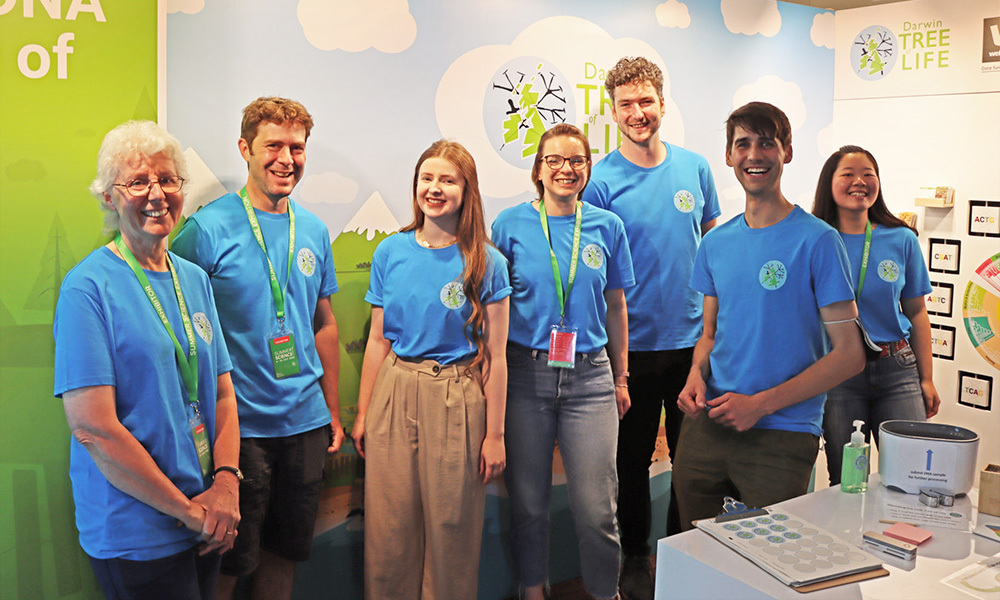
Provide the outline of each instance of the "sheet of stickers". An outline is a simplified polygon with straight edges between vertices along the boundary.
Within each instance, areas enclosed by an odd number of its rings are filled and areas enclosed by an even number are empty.
[[[713,536],[784,583],[795,588],[836,579],[860,573],[882,569],[882,564],[875,557],[811,523],[788,512],[768,511],[767,514],[734,519],[719,523],[714,518],[696,522],[697,527]]]

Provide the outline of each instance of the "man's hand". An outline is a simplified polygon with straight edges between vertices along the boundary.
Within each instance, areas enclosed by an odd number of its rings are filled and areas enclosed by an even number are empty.
[[[703,379],[699,373],[692,371],[688,378],[687,382],[678,397],[677,403],[680,410],[693,419],[697,419],[706,406],[706,395],[707,387]]]
[[[330,444],[327,450],[327,455],[333,455],[339,451],[345,439],[345,433],[338,417],[331,420],[330,426]]]
[[[761,409],[759,401],[752,396],[729,392],[707,402],[708,411],[707,416],[719,424],[742,432],[751,429],[767,412]]]

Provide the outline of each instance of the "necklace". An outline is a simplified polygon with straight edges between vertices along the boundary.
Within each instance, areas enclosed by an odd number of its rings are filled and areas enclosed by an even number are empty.
[[[415,230],[415,238],[418,243],[422,246],[429,249],[439,249],[448,247],[453,245],[457,243],[457,238],[453,239],[446,243],[438,245],[434,245],[430,243],[425,239],[421,228],[420,229]]]

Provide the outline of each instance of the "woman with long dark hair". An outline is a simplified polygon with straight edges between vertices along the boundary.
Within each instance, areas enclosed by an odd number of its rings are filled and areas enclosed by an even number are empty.
[[[864,420],[866,436],[878,441],[878,428],[883,421],[895,419],[924,420],[938,413],[940,399],[933,383],[930,326],[924,298],[931,290],[927,269],[921,254],[915,231],[889,211],[882,194],[878,164],[871,153],[859,146],[844,146],[831,155],[822,168],[816,190],[813,214],[839,230],[848,251],[856,293],[860,319],[869,337],[881,347],[879,356],[870,356],[864,370],[828,392],[823,425],[831,486],[840,483],[843,446],[849,441],[855,419]]]
[[[417,161],[412,185],[414,221],[380,243],[373,257],[367,301],[372,304],[371,326],[362,368],[357,417],[351,434],[360,455],[366,459],[365,490],[365,594],[367,599],[400,598],[468,599],[476,597],[481,538],[485,505],[485,484],[502,473],[505,464],[504,417],[507,376],[505,357],[510,289],[506,259],[487,240],[475,161],[462,145],[443,139],[430,146]]]

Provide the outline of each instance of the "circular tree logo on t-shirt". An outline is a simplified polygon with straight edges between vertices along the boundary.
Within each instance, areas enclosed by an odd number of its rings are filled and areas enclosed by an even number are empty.
[[[489,80],[483,104],[483,120],[489,143],[507,163],[520,168],[531,168],[541,135],[552,126],[572,120],[576,114],[573,85],[555,66],[543,59],[533,56],[520,56],[512,59],[501,66]]]
[[[314,253],[308,248],[302,248],[298,253],[296,263],[300,271],[306,276],[311,276],[315,273],[316,267],[316,258]]]
[[[676,208],[683,213],[690,213],[694,209],[695,203],[695,199],[692,193],[686,190],[679,190],[674,197],[674,203]]]
[[[886,259],[882,261],[878,264],[877,271],[880,278],[884,281],[892,283],[898,280],[900,275],[900,270],[898,265],[894,261]]]
[[[862,30],[855,38],[850,51],[850,59],[852,68],[856,74],[864,80],[871,81],[882,79],[891,71],[896,61],[898,50],[897,39],[889,29],[883,26],[873,25]]]
[[[195,331],[206,343],[210,345],[213,339],[213,329],[210,321],[206,315],[202,312],[198,312],[193,314],[191,318],[193,327]]]
[[[759,271],[759,282],[765,289],[772,290],[776,290],[783,286],[787,278],[787,272],[785,267],[781,261],[773,260],[764,264]]]
[[[440,299],[444,306],[452,310],[456,310],[462,307],[466,301],[466,297],[461,283],[453,281],[445,285],[440,292]]]
[[[596,244],[589,244],[583,248],[581,255],[585,265],[593,269],[599,269],[604,263],[604,253],[602,248]]]

